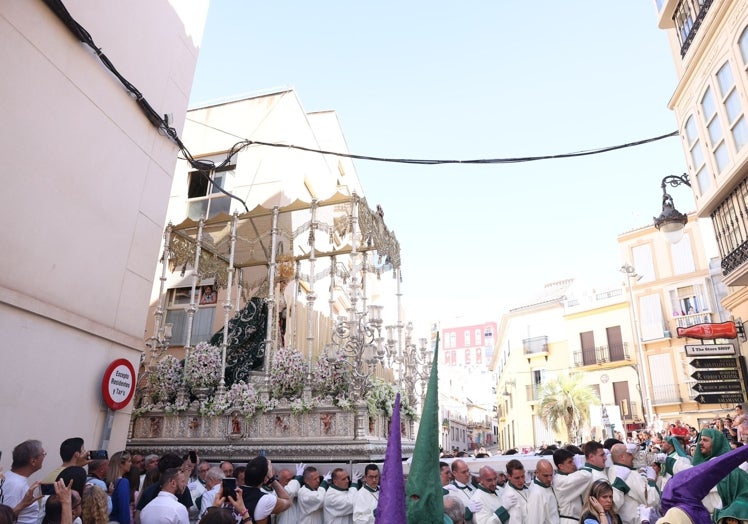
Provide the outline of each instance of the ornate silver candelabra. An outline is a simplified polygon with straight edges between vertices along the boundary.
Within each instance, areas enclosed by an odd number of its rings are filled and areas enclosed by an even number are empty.
[[[346,357],[345,360],[351,371],[352,381],[351,396],[354,402],[365,398],[371,387],[370,376],[375,373],[377,363],[384,363],[385,352],[382,334],[382,306],[370,305],[366,311],[356,311],[351,308],[348,317],[339,317],[331,335],[332,343],[326,348],[328,353],[335,352]]]

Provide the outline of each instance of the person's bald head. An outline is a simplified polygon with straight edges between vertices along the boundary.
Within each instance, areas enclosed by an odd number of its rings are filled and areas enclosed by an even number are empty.
[[[283,469],[278,472],[278,479],[280,484],[285,487],[294,477],[294,473],[287,469]]]
[[[451,466],[452,470],[452,474],[455,480],[460,482],[463,484],[469,484],[470,480],[470,471],[468,466],[465,461],[458,459],[453,461]]]
[[[629,467],[633,467],[633,453],[628,452],[627,448],[625,444],[615,444],[611,449],[611,458],[614,463],[617,464],[625,465]]]
[[[553,467],[550,461],[543,459],[539,459],[536,465],[535,475],[537,480],[541,483],[546,486],[550,486],[553,478]]]
[[[483,466],[479,471],[479,484],[489,492],[495,492],[497,485],[498,477],[496,471],[492,467],[488,466]]]

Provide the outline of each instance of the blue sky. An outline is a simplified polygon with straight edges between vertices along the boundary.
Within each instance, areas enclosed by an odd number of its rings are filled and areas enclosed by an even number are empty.
[[[373,156],[454,159],[513,157],[564,153],[626,143],[675,131],[675,117],[666,107],[678,81],[664,30],[659,30],[652,1],[603,2],[590,0],[519,2],[500,1],[314,2],[212,0],[191,97],[192,104],[284,86],[295,87],[307,111],[336,109],[351,152]],[[507,307],[535,295],[545,282],[572,277],[601,285],[620,282],[621,257],[616,241],[617,234],[649,224],[660,211],[661,177],[686,171],[680,138],[670,138],[656,143],[590,157],[516,164],[477,166],[416,166],[357,161],[356,166],[370,205],[382,204],[388,226],[395,231],[402,245],[404,302],[417,326],[438,320],[446,323],[498,320]],[[683,187],[671,190],[677,207],[683,212],[695,209],[690,189]]]

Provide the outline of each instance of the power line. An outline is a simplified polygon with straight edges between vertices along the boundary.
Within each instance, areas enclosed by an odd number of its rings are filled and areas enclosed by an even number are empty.
[[[167,115],[160,116],[137,88],[124,77],[96,44],[91,34],[72,17],[61,0],[42,0],[78,40],[92,49],[105,67],[114,75],[133,98],[150,123],[162,132],[177,145],[185,160],[222,193],[241,202],[248,212],[248,208],[245,201],[220,187],[209,174],[213,170],[228,165],[234,156],[244,149],[251,146],[259,146],[290,149],[351,159],[381,162],[420,165],[442,165],[449,164],[470,165],[523,163],[536,161],[590,156],[642,145],[677,136],[678,131],[622,144],[559,154],[518,157],[474,159],[430,159],[396,158],[338,152],[301,146],[245,139],[216,128],[211,128],[241,139],[230,148],[225,159],[218,164],[209,159],[195,159],[181,140],[175,128],[171,126]]]
[[[187,118],[192,122],[237,138],[242,138],[240,142],[235,143],[229,152],[232,156],[247,147],[254,145],[278,148],[292,149],[319,154],[325,154],[352,159],[394,163],[421,165],[464,164],[468,165],[491,164],[505,164],[578,157],[594,155],[642,145],[677,136],[679,135],[678,131],[673,131],[669,133],[628,143],[580,151],[551,155],[543,155],[519,157],[477,159],[417,159],[384,157],[337,152],[283,143],[276,143],[245,139],[234,134],[198,121]]]

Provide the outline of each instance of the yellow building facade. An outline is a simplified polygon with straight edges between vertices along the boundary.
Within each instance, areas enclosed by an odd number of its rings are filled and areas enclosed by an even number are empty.
[[[677,329],[703,323],[718,323],[728,320],[728,314],[719,302],[727,294],[718,268],[711,269],[704,245],[711,235],[708,222],[698,220],[691,214],[680,243],[670,244],[652,225],[619,235],[618,240],[625,265],[629,270],[626,286],[630,285],[630,295],[634,308],[648,380],[643,393],[648,400],[646,406],[652,413],[653,425],[657,430],[678,419],[696,427],[732,409],[735,405],[701,404],[697,402],[697,382],[692,375],[698,370],[690,364],[695,358],[686,354],[686,345],[701,344],[700,340],[677,337]],[[702,234],[702,226],[707,230]]]

